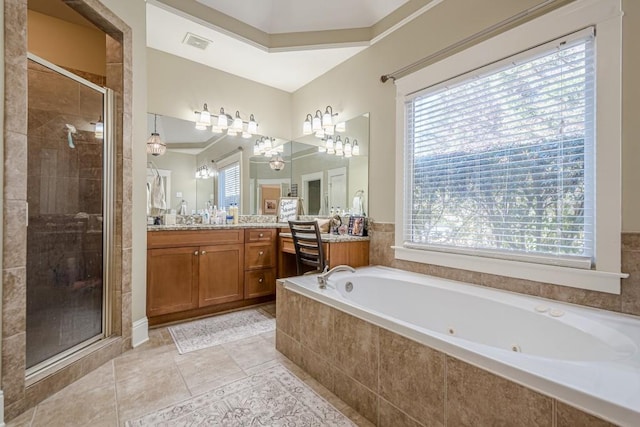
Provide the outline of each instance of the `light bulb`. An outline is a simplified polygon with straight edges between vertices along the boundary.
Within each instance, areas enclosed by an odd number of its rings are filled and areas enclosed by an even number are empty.
[[[232,130],[238,133],[242,132],[243,128],[243,123],[238,110],[236,113],[232,126]]]
[[[218,117],[218,127],[222,130],[224,130],[228,128],[228,120],[227,116],[224,111],[224,107],[220,109],[220,114]]]
[[[247,132],[251,135],[253,135],[257,133],[257,126],[258,126],[252,113],[250,116],[250,119],[247,128]]]
[[[307,114],[307,116],[303,124],[303,135],[309,135],[313,132],[312,129],[312,125],[311,120],[312,122],[312,118],[311,114]]]
[[[322,130],[322,121],[321,114],[320,110],[317,110],[312,122],[312,131],[317,133],[318,132]]]
[[[357,140],[354,139],[352,149],[352,153],[354,156],[358,156],[360,153],[360,148],[358,144]]]
[[[332,126],[333,126],[332,119],[332,115],[333,111],[331,106],[327,106],[325,112],[322,117],[322,126],[325,128]]]

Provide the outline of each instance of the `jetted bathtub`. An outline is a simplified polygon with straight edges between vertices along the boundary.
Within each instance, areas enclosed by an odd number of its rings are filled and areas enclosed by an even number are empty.
[[[287,278],[285,288],[338,309],[511,380],[622,425],[640,425],[640,322],[637,318],[579,306],[383,267],[374,266],[357,269],[356,273],[338,272],[329,277],[327,289],[320,289],[315,275]]]

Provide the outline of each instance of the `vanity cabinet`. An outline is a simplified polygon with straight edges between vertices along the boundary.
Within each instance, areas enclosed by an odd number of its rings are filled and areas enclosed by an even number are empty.
[[[190,318],[268,301],[275,293],[276,229],[245,229],[238,227],[230,229],[177,231],[153,231],[147,233],[147,315],[151,325]]]
[[[276,249],[276,229],[247,229],[245,232],[245,262],[244,285],[244,298],[253,298],[275,294],[275,271],[277,254]]]
[[[243,254],[244,248],[242,244],[235,244],[231,245],[222,245],[201,247],[201,254],[199,260],[199,306],[202,307],[229,302],[241,300],[244,298],[243,286]]]
[[[147,251],[147,280],[150,285],[147,290],[147,315],[150,317],[197,308],[199,303],[198,290],[198,280],[199,252],[197,248],[187,247],[151,249]]]

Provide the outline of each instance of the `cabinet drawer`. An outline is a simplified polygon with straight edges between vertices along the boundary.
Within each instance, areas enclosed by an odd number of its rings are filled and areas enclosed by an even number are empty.
[[[270,295],[275,292],[275,272],[273,268],[263,269],[245,272],[244,299]]]
[[[276,258],[275,247],[273,244],[254,243],[247,243],[245,246],[245,261],[244,265],[246,270],[267,267],[274,267]]]
[[[245,242],[249,243],[250,242],[270,242],[274,241],[276,233],[276,229],[245,229]]]
[[[151,248],[176,247],[181,246],[196,246],[243,243],[243,229],[222,229],[220,230],[172,231],[153,231],[147,232],[147,247]]]

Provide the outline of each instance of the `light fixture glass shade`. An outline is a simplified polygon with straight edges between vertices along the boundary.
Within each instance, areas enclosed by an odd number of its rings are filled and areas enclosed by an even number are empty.
[[[196,129],[203,130],[207,127],[211,125],[211,116],[208,110],[206,102],[203,107],[203,110],[199,112],[195,111],[196,117],[196,126],[195,124]]]
[[[343,151],[343,143],[339,136],[338,136],[335,141],[335,148],[336,152],[340,152]]]
[[[285,165],[283,158],[277,155],[275,155],[269,160],[269,165],[272,170],[279,171],[283,169]]]
[[[166,145],[160,138],[160,134],[153,132],[149,138],[146,143],[146,150],[147,154],[150,154],[154,156],[158,156],[163,155],[166,151]]]
[[[243,131],[242,134],[242,138],[243,138],[247,139],[252,137],[252,134],[251,133],[247,131]]]
[[[219,129],[224,130],[228,128],[228,118],[225,112],[224,113],[224,108],[220,108],[220,113],[218,117],[217,125]]]
[[[325,147],[327,150],[335,148],[334,147],[334,142],[333,138],[329,137],[328,137],[326,141],[326,145]]]
[[[338,132],[345,132],[346,130],[346,123],[344,122],[340,122],[335,125],[335,131]]]
[[[354,156],[358,156],[360,153],[360,148],[358,144],[357,140],[354,139],[352,149],[352,153]]]
[[[326,147],[320,146],[318,148],[318,152],[323,153],[327,152],[327,151]]]
[[[221,129],[216,125],[212,125],[211,129],[212,133],[218,134],[222,133],[222,129]]]
[[[236,111],[235,117],[232,124],[231,129],[233,131],[239,133],[243,131],[243,124],[239,111]]]
[[[264,143],[264,147],[265,151],[269,151],[273,148],[273,144],[271,139],[270,138],[266,138]]]
[[[334,154],[336,153],[334,148],[332,146],[331,148],[327,148],[326,152],[328,153],[326,154]]]
[[[320,131],[315,132],[315,137],[320,138],[324,138],[325,136],[324,130],[322,129],[318,130]]]
[[[348,138],[345,138],[344,147],[345,158],[346,157],[351,157],[352,153],[352,145]]]
[[[312,129],[312,118],[311,114],[307,114],[307,115],[303,124],[303,135],[309,135],[313,132]]]
[[[94,131],[94,135],[96,139],[103,139],[104,137],[104,124],[100,119],[99,121],[95,123]]]
[[[322,121],[321,114],[320,110],[317,110],[315,116],[312,121],[312,131],[317,133],[318,132],[322,131]]]
[[[258,141],[256,141],[253,148],[253,155],[256,156],[260,155],[261,152],[260,147]]]
[[[256,123],[253,113],[252,115],[251,113],[249,123],[248,121],[247,132],[251,135],[255,135],[257,132],[257,121]]]
[[[333,113],[331,105],[326,107],[325,112],[322,117],[322,127],[326,128],[334,126],[333,125]]]

